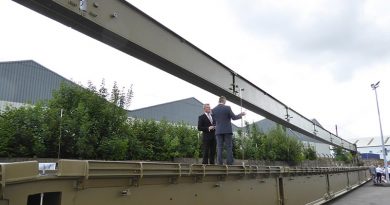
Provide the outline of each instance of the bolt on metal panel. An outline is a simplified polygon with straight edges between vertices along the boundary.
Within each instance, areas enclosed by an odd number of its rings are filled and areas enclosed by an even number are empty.
[[[348,180],[346,172],[337,172],[339,173],[334,173],[329,175],[329,182],[330,186],[329,189],[332,194],[337,194],[337,193],[345,191],[346,188],[349,187]]]
[[[292,176],[283,178],[284,186],[284,193],[285,197],[284,204],[286,205],[307,204],[318,200],[322,200],[322,199],[327,192],[326,175],[309,175],[305,176]]]
[[[37,178],[39,175],[38,166],[38,162],[34,161],[28,161],[26,162],[22,162],[8,163],[0,164],[1,168],[1,183],[4,187],[6,183],[11,183],[21,181],[29,180]]]

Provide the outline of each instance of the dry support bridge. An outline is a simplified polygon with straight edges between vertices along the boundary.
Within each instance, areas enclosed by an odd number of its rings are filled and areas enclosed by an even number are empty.
[[[218,96],[224,95],[231,101],[275,122],[321,142],[356,152],[356,145],[345,140],[320,126],[277,99],[203,51],[188,41],[132,5],[125,0],[14,0],[14,1],[87,35],[173,75],[208,91]],[[78,49],[76,43],[73,48]],[[317,109],[327,109],[319,107]]]
[[[215,205],[219,204],[230,205],[244,204],[285,205],[322,204],[361,185],[371,179],[367,167],[334,167],[296,168],[276,166],[253,166],[249,165],[235,166],[142,162],[67,160],[59,160],[55,165],[47,170],[36,161],[20,162],[0,164],[0,205],[84,205],[88,204],[99,205],[145,204],[178,205]]]
[[[116,204],[172,204],[183,205],[200,204],[204,205],[231,204],[277,204],[281,205],[320,204],[349,191],[368,181],[370,177],[366,167],[351,167],[299,168],[241,165],[243,166],[207,166],[195,164],[154,163],[146,162],[122,162],[59,160],[54,170],[39,169],[39,163],[35,161],[0,164],[0,205],[55,205]],[[208,91],[217,95],[225,95],[229,100],[271,120],[321,142],[356,152],[356,146],[314,123],[310,120],[255,85],[169,29],[147,15],[124,0],[13,0],[21,4],[115,48]]]

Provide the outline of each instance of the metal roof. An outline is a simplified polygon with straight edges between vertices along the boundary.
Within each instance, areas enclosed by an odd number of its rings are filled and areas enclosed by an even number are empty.
[[[24,60],[22,61],[18,61],[0,62],[0,100],[4,101],[22,103],[35,103],[41,100],[46,100],[51,98],[53,90],[58,89],[62,82],[69,83],[74,83],[61,76],[32,60]]]
[[[278,124],[268,119],[264,119],[256,122],[255,123],[259,129],[260,128],[262,132],[267,133],[271,131],[272,129],[276,128],[277,125]],[[286,131],[286,133],[290,136],[294,137],[299,140],[302,141],[320,143],[324,143],[319,141],[304,135],[300,133],[287,128]],[[318,122],[317,120],[313,119],[313,122],[318,125],[321,126]]]
[[[166,120],[169,122],[177,123],[182,122],[186,123],[192,126],[196,127],[198,122],[198,118],[203,112],[203,103],[193,97],[184,99],[170,102],[169,102],[152,106],[134,110],[128,112],[128,116],[130,117],[142,119],[161,121],[162,120]],[[240,128],[234,124],[232,126],[233,132],[238,130]]]
[[[382,144],[381,137],[379,136],[375,136],[377,137],[367,137],[351,139],[350,141],[356,144],[358,148],[369,147],[374,147],[381,146]],[[390,146],[390,136],[384,136],[384,143],[386,146]]]
[[[23,60],[21,61],[16,61],[0,62],[0,102],[4,104],[10,104],[29,103],[33,104],[39,101],[50,99],[53,91],[59,88],[62,82],[74,84],[73,82],[65,78],[32,60]],[[161,104],[134,110],[128,112],[129,117],[154,120],[160,121],[164,119],[174,123],[183,122],[193,126],[197,126],[198,116],[203,113],[203,103],[192,97],[189,98]],[[236,130],[237,128],[234,124],[232,129]]]
[[[171,102],[156,105],[139,109],[129,111],[128,114],[130,117],[144,119],[161,121],[162,120],[167,120],[168,122],[172,122],[176,123],[183,122],[193,126],[197,126],[198,120],[198,116],[203,113],[203,103],[193,97],[188,98]]]

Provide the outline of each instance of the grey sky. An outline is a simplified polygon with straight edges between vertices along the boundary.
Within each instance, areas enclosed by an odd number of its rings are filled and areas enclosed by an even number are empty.
[[[389,8],[389,3],[384,1],[381,5],[368,1],[339,1],[335,0],[327,1],[318,1],[310,2],[296,1],[288,3],[280,3],[280,1],[257,1],[252,0],[241,2],[231,1],[233,10],[244,28],[248,30],[260,38],[275,38],[279,41],[283,41],[287,46],[287,55],[291,61],[312,65],[313,69],[330,69],[334,78],[339,81],[350,80],[355,71],[362,69],[368,69],[370,65],[380,62],[388,62],[390,41],[389,28],[376,23],[376,19],[371,19],[370,6],[375,6],[375,11],[383,11],[384,8]],[[299,3],[309,3],[306,9],[300,6]]]
[[[374,94],[369,84],[382,80],[378,91],[381,109],[384,134],[388,135],[390,131],[390,105],[389,88],[390,64],[389,60],[390,2],[373,0],[367,1],[314,1],[250,0],[246,1],[216,0],[210,1],[204,0],[190,1],[172,0],[166,1],[130,0],[134,5],[181,36],[306,117],[315,118],[327,129],[333,132],[336,123],[339,128],[340,137],[351,138],[380,135]],[[217,102],[217,97],[140,61],[8,0],[0,0],[0,25],[3,29],[0,33],[0,61],[32,59],[65,77],[85,84],[89,79],[98,85],[104,77],[109,87],[115,80],[122,86],[134,85],[135,96],[132,109],[143,107],[194,96],[202,102],[209,102],[213,107]],[[251,113],[245,119],[250,121],[262,118]],[[239,107],[234,107],[234,112],[239,112]]]

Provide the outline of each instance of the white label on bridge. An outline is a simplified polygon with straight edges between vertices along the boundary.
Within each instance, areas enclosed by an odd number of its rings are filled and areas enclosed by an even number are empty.
[[[80,10],[85,11],[87,10],[87,0],[80,0]]]

